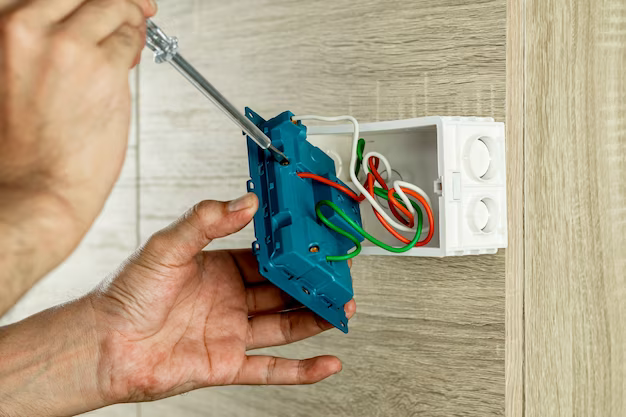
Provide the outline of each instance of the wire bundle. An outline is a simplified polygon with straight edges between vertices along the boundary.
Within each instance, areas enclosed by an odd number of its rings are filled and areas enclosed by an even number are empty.
[[[384,166],[389,180],[393,171],[389,162],[381,153],[373,152],[364,155],[365,147],[365,140],[359,138],[359,123],[351,116],[327,117],[308,115],[291,118],[295,121],[314,120],[329,122],[348,121],[354,125],[354,130],[350,174],[351,180],[361,194],[357,195],[353,190],[320,176],[306,172],[298,173],[300,178],[313,180],[337,189],[358,202],[368,201],[371,205],[375,215],[384,228],[406,246],[397,248],[386,244],[367,232],[331,201],[323,200],[316,204],[316,215],[327,227],[355,243],[355,250],[345,255],[327,257],[328,261],[335,262],[348,260],[359,255],[362,249],[359,240],[355,236],[332,223],[322,212],[322,207],[327,206],[340,216],[357,233],[374,244],[392,253],[404,253],[415,247],[425,246],[432,240],[434,233],[434,219],[429,198],[423,190],[412,184],[402,181],[395,181],[391,189],[378,170],[381,162]],[[389,209],[395,220],[378,203],[377,198],[385,200],[389,203]],[[367,175],[364,185],[357,179],[362,168]],[[414,232],[415,234],[411,241],[398,232]],[[428,226],[424,226],[424,210],[428,221]],[[427,236],[420,241],[421,235],[427,231]]]

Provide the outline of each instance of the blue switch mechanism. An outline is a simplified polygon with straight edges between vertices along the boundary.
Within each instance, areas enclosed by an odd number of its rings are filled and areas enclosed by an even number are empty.
[[[325,257],[347,254],[355,246],[349,240],[326,227],[316,216],[315,207],[320,200],[330,200],[361,226],[360,205],[332,187],[297,176],[301,172],[309,172],[344,185],[336,176],[334,161],[324,152],[307,141],[307,128],[300,122],[292,122],[293,113],[285,112],[267,121],[246,107],[246,116],[272,140],[272,144],[284,153],[290,161],[289,165],[282,165],[275,160],[269,151],[262,149],[248,137],[248,148],[250,175],[248,190],[255,193],[259,200],[259,210],[254,218],[256,240],[253,244],[253,250],[258,260],[260,273],[272,283],[344,333],[348,333],[348,323],[343,306],[353,298],[352,280],[347,261],[337,262],[328,262]],[[323,207],[323,214],[333,223],[345,230],[350,231],[350,227],[328,207]]]

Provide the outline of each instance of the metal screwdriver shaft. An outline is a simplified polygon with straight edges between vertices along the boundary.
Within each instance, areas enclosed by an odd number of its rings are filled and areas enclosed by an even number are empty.
[[[272,144],[270,139],[253,123],[233,105],[187,61],[178,52],[178,42],[177,38],[168,36],[155,24],[151,20],[147,20],[147,34],[146,45],[153,51],[155,55],[154,59],[156,63],[168,62],[204,95],[218,107],[252,139],[263,149],[267,149],[271,151],[279,163],[288,164],[289,162],[285,155]]]

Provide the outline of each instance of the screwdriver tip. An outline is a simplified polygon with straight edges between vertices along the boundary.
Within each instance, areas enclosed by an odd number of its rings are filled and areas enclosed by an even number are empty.
[[[277,149],[274,145],[270,145],[268,148],[274,155],[277,161],[282,165],[289,165],[289,161],[284,153]]]

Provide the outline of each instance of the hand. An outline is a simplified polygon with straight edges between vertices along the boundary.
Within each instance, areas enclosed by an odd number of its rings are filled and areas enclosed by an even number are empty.
[[[118,176],[125,156],[131,111],[131,99],[128,78],[130,68],[136,64],[145,40],[145,18],[156,13],[156,4],[150,0],[50,0],[4,1],[0,2],[0,235],[9,235],[3,228],[22,228],[13,241],[0,241],[1,247],[28,254],[28,264],[21,272],[30,275],[25,278],[16,273],[8,277],[0,273],[0,286],[25,279],[27,287],[57,265],[74,249],[100,211]],[[31,246],[43,246],[41,257],[25,244],[26,239]],[[0,263],[3,272],[17,267]],[[14,248],[19,242],[27,247]]]
[[[100,392],[107,402],[133,402],[159,399],[202,387],[237,384],[304,384],[315,383],[341,370],[341,363],[336,357],[324,356],[301,361],[263,356],[246,356],[249,350],[292,343],[330,329],[331,325],[304,308],[259,275],[257,263],[251,251],[233,251],[201,252],[212,240],[237,232],[250,222],[259,204],[253,193],[248,195],[230,204],[211,201],[202,202],[167,229],[158,233],[122,267],[118,273],[90,297],[95,313],[96,328],[100,347],[97,377]],[[344,307],[349,318],[355,313],[356,304],[352,301]]]
[[[266,281],[259,275],[256,261],[250,251],[203,252],[203,248],[213,240],[237,232],[250,222],[259,205],[256,196],[250,194],[231,203],[207,201],[198,205],[170,227],[156,234],[111,277],[90,294],[71,303],[45,311],[22,322],[0,329],[0,416],[57,416],[74,415],[116,403],[155,400],[202,387],[235,384],[302,384],[315,383],[341,370],[341,361],[332,355],[303,360],[293,360],[246,354],[251,350],[290,343],[310,337],[332,327]],[[349,318],[355,314],[356,304],[353,300],[344,307]]]

